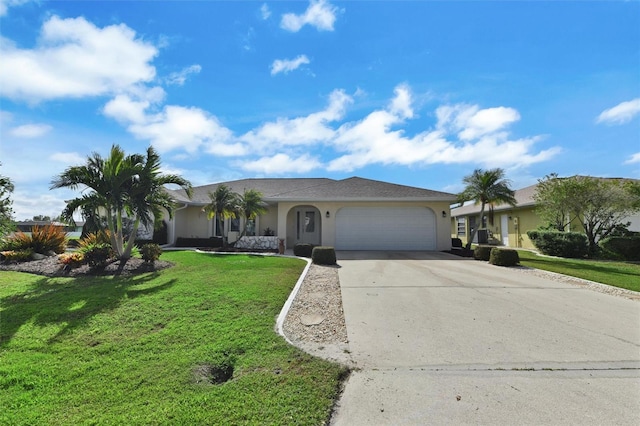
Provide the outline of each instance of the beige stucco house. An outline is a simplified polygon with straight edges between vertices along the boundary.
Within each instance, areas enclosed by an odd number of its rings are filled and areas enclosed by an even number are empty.
[[[494,207],[493,223],[491,222],[487,205],[482,225],[479,221],[479,215],[481,206],[472,204],[451,209],[451,236],[460,238],[466,244],[474,228],[479,225],[479,232],[474,239],[473,243],[491,243],[516,248],[536,249],[527,235],[527,231],[536,229],[544,224],[535,211],[536,204],[534,198],[537,186],[536,184],[515,191],[515,198],[518,204],[514,207],[506,204]],[[628,230],[640,232],[640,212],[626,218],[631,224]],[[569,225],[567,231],[583,232],[582,226],[577,220]]]
[[[285,241],[286,248],[291,248],[297,243],[332,246],[339,250],[447,250],[451,248],[450,221],[450,205],[457,199],[454,194],[360,178],[353,177],[341,180],[320,178],[245,179],[195,187],[192,199],[187,198],[182,190],[169,190],[178,205],[172,220],[167,219],[169,243],[175,243],[178,237],[195,238],[207,238],[216,235],[215,219],[209,219],[202,208],[211,201],[209,196],[221,183],[240,194],[249,189],[260,190],[269,210],[250,224],[250,234],[259,236],[272,231],[275,236]],[[243,219],[226,219],[224,228],[230,242],[234,242],[239,236],[244,226]]]

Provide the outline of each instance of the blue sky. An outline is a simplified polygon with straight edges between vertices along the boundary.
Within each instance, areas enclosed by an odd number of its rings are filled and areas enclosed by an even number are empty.
[[[640,2],[412,1],[234,1],[56,1],[0,0],[0,173],[15,181],[14,212],[19,221],[37,214],[56,215],[77,192],[47,189],[52,178],[69,166],[81,164],[92,151],[106,155],[114,142],[130,153],[142,153],[151,143],[161,154],[165,171],[182,175],[196,185],[250,177],[362,177],[456,193],[462,189],[462,178],[477,168],[503,167],[516,190],[550,173],[640,178]]]

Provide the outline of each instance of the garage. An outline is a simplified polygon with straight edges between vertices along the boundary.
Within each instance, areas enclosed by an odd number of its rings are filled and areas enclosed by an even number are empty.
[[[341,250],[436,250],[436,220],[433,211],[425,207],[368,207],[361,206],[340,208],[336,214],[336,249]]]

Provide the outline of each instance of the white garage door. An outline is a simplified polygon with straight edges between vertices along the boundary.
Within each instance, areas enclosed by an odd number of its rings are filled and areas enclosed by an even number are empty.
[[[336,249],[341,250],[436,250],[436,235],[435,216],[432,210],[422,207],[348,207],[338,210],[336,216]]]

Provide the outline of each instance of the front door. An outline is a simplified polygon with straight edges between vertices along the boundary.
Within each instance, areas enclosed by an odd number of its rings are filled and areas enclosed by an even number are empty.
[[[508,247],[509,245],[508,221],[508,215],[501,215],[501,233],[502,241],[503,245]]]
[[[296,222],[297,226],[296,237],[296,241],[300,243],[307,243],[315,245],[320,245],[320,225],[319,221],[320,219],[318,209],[308,208],[301,208],[296,211]]]

